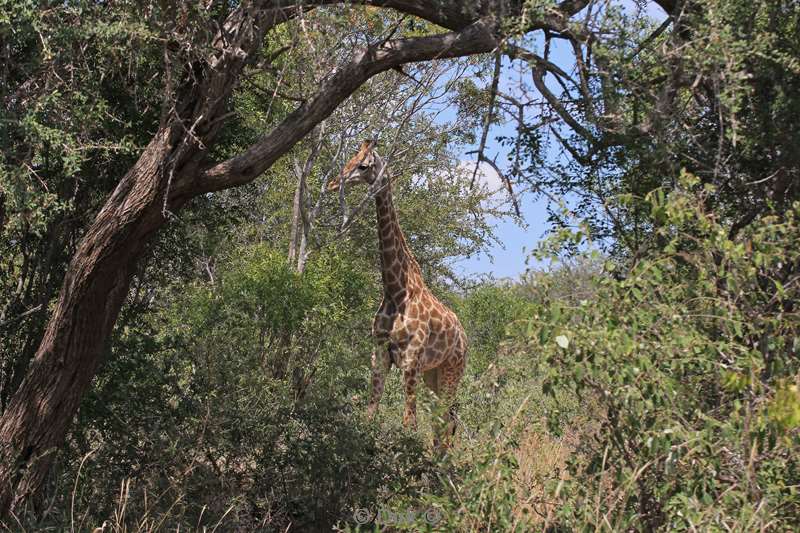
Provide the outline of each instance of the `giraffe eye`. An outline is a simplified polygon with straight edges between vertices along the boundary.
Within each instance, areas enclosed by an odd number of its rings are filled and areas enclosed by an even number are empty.
[[[359,170],[366,170],[368,167],[368,165],[364,164],[362,164],[358,166]]]

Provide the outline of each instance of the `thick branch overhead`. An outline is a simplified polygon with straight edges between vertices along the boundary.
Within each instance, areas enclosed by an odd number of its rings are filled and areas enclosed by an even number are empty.
[[[264,171],[317,124],[326,118],[361,85],[372,76],[403,64],[419,61],[448,58],[490,52],[496,45],[496,41],[484,22],[479,21],[460,31],[425,37],[391,40],[378,47],[363,50],[324,83],[313,100],[300,106],[270,133],[241,154],[211,167],[202,174],[197,185],[197,193],[219,190],[249,182]]]
[[[318,123],[326,118],[361,85],[374,75],[407,63],[465,56],[491,52],[500,44],[498,33],[498,17],[503,14],[510,15],[522,8],[515,2],[495,1],[476,5],[453,1],[425,2],[418,0],[375,0],[363,2],[368,5],[392,8],[404,13],[419,17],[455,31],[436,35],[392,40],[360,52],[325,81],[313,99],[301,105],[271,132],[241,154],[214,165],[204,171],[198,180],[188,186],[192,194],[214,191],[247,183],[263,172],[305,135]],[[530,21],[531,27],[564,31],[569,17],[586,6],[588,1],[563,1],[557,9],[549,11],[543,19]],[[268,9],[285,8],[298,3],[274,1],[267,4]],[[323,0],[303,5],[321,5],[340,3]]]

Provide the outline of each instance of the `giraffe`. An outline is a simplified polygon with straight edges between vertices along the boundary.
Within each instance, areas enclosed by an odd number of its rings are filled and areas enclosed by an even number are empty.
[[[344,167],[341,173],[328,184],[328,190],[338,190],[342,184],[365,184],[371,187],[375,194],[383,292],[383,298],[373,322],[372,333],[376,346],[371,357],[371,390],[368,412],[369,419],[374,418],[384,387],[386,376],[393,363],[402,371],[405,394],[403,424],[416,430],[416,386],[421,373],[426,384],[447,406],[445,439],[455,434],[455,398],[457,386],[465,370],[467,342],[464,330],[456,314],[436,298],[424,283],[419,266],[411,251],[401,230],[393,203],[391,181],[384,163],[375,150],[376,140],[365,140],[358,151]],[[436,436],[434,441],[435,447],[448,447],[447,443]]]

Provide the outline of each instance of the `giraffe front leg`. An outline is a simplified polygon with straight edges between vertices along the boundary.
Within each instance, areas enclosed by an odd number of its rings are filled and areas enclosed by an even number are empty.
[[[376,414],[381,396],[383,392],[385,381],[390,365],[389,351],[379,344],[372,353],[371,362],[371,369],[372,371],[370,400],[368,406],[368,417],[371,421]]]
[[[406,349],[402,362],[405,396],[405,404],[403,422],[405,427],[416,430],[417,426],[416,415],[416,386],[420,376],[421,363],[420,358],[423,352],[425,343],[425,337],[421,336],[413,340]]]
[[[416,387],[418,375],[417,365],[410,365],[404,372],[405,401],[405,405],[403,421],[404,426],[416,430],[417,426],[416,415]]]

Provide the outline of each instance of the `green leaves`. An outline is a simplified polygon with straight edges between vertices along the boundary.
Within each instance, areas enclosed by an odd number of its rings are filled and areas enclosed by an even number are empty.
[[[768,524],[772,520],[797,520],[797,492],[784,488],[800,481],[794,459],[800,450],[797,428],[800,421],[800,400],[796,380],[800,367],[796,354],[800,317],[793,303],[800,297],[794,266],[800,261],[800,227],[796,224],[797,206],[784,217],[763,217],[734,240],[715,215],[705,210],[706,189],[689,192],[696,179],[688,175],[681,182],[685,189],[666,194],[659,190],[647,195],[666,241],[643,254],[627,272],[615,265],[616,280],[609,277],[607,266],[590,277],[592,292],[589,305],[571,303],[567,293],[539,299],[525,341],[529,353],[536,354],[546,393],[554,396],[577,393],[583,409],[602,422],[594,439],[584,439],[569,468],[574,479],[561,492],[567,503],[560,511],[564,526],[575,530],[597,522],[599,513],[612,530],[622,530],[647,521],[666,528],[715,527],[719,524]],[[545,287],[558,279],[556,272],[537,278],[540,293],[553,295]],[[553,411],[550,425],[564,424],[561,414]],[[598,509],[580,504],[585,501],[600,501]],[[757,483],[762,493],[747,489],[748,483]]]
[[[797,384],[782,382],[778,386],[772,399],[769,403],[766,409],[769,420],[778,427],[781,432],[789,432],[795,430],[800,427],[800,389]]]

